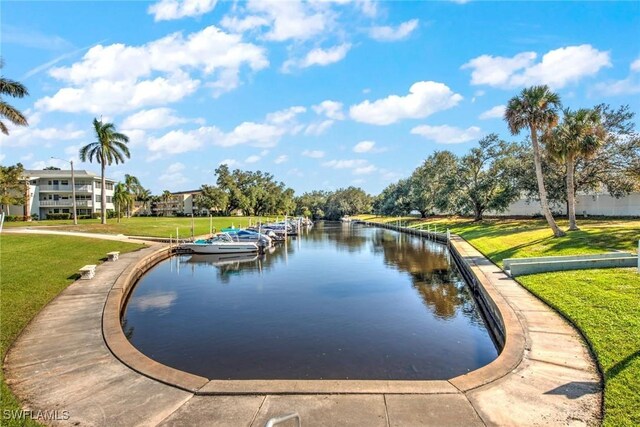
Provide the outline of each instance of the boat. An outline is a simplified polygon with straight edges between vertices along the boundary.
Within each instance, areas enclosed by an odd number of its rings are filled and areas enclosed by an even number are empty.
[[[226,232],[236,241],[245,242],[253,242],[257,243],[261,246],[268,247],[273,244],[271,237],[263,233],[248,229],[234,229],[236,230]]]
[[[213,254],[236,253],[240,253],[257,252],[259,249],[257,244],[253,242],[246,242],[236,241],[227,233],[222,233],[211,239],[202,239],[183,244],[179,247],[189,250],[197,254]]]
[[[201,264],[207,264],[215,266],[219,266],[243,263],[253,262],[259,259],[258,255],[254,253],[226,253],[222,254],[192,254],[184,263]]]

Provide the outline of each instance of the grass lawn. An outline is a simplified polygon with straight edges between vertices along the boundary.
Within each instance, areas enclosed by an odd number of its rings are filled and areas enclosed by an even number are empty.
[[[101,225],[99,219],[80,220],[78,225],[74,226],[72,220],[49,220],[26,222],[9,222],[4,225],[8,227],[33,226],[43,227],[48,226],[55,226],[57,230],[75,231],[82,232],[112,234],[121,234],[135,236],[145,236],[164,237],[175,236],[177,227],[180,237],[191,237],[191,218],[185,217],[132,217],[130,218],[122,218],[119,223],[114,219],[109,219],[106,225]],[[247,227],[250,220],[253,224],[259,219],[255,217],[234,217],[213,217],[211,221],[215,231],[231,226],[240,227]],[[195,217],[194,222],[194,235],[208,234],[210,229],[210,219],[206,217]],[[269,219],[262,217],[263,222]]]
[[[0,355],[3,359],[8,348],[28,322],[52,299],[75,280],[77,270],[85,264],[97,264],[110,251],[128,252],[139,249],[142,245],[122,242],[92,239],[79,237],[2,234],[0,238]],[[20,405],[8,388],[1,372],[0,405],[2,410],[20,410]],[[9,426],[38,425],[34,422],[24,422],[20,420],[2,420],[0,424]]]
[[[605,426],[640,426],[640,276],[635,269],[623,269],[619,268],[547,273],[523,276],[516,278],[521,284],[571,320],[586,336],[605,375]],[[453,218],[435,218],[427,220],[412,218],[385,218],[362,215],[360,219],[392,223],[400,220],[403,226],[449,228],[466,239],[499,266],[505,258],[597,253],[615,250],[636,251],[640,235],[640,220],[578,220],[581,231],[571,232],[561,238],[555,238],[544,220],[511,220],[491,219],[476,223],[467,219]],[[563,229],[568,227],[567,221],[560,220],[559,224]]]

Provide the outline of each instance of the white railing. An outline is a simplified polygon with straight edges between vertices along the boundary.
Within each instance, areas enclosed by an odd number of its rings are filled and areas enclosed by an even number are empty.
[[[41,207],[54,207],[61,206],[70,207],[74,204],[70,198],[66,200],[44,200],[38,201]],[[76,207],[88,207],[92,206],[92,200],[76,200]]]
[[[39,186],[39,191],[58,191],[71,192],[72,190],[71,185],[43,185]],[[91,185],[75,184],[75,191],[87,192],[91,192],[93,190],[93,186]]]

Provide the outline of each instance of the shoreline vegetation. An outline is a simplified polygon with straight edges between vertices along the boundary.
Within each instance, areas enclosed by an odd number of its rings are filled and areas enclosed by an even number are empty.
[[[582,332],[593,352],[604,376],[604,426],[631,426],[640,425],[640,336],[640,275],[635,268],[609,268],[536,274],[516,277],[519,283],[570,321]],[[635,252],[640,238],[640,219],[592,219],[580,221],[580,231],[572,231],[561,237],[555,237],[544,219],[488,219],[477,221],[461,218],[382,217],[373,215],[357,215],[354,219],[385,223],[399,222],[402,226],[422,228],[437,226],[448,229],[464,238],[500,267],[504,258],[583,254],[609,252],[614,250]],[[568,220],[560,219],[557,224],[563,228],[568,226]]]

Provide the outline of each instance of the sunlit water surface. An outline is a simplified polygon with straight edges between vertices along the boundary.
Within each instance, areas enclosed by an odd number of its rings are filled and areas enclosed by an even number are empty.
[[[234,256],[196,255],[177,256],[158,264],[139,281],[132,293],[123,318],[123,328],[133,345],[146,355],[166,365],[212,379],[447,379],[481,367],[497,357],[497,351],[470,292],[457,271],[444,246],[409,235],[363,226],[327,222],[318,224],[309,231],[261,257],[250,255]]]

